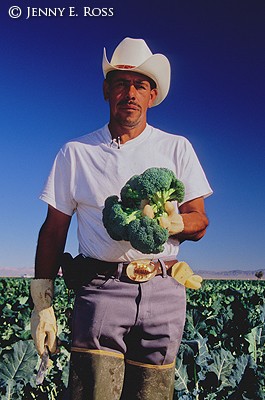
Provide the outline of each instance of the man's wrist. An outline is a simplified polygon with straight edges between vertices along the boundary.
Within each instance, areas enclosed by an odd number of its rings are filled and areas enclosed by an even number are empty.
[[[40,278],[36,278],[31,280],[30,290],[32,299],[35,307],[37,311],[40,311],[51,306],[54,292],[54,286],[53,281],[52,279]]]

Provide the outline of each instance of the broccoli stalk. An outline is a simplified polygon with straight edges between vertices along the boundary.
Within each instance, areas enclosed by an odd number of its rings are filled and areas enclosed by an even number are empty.
[[[184,186],[182,182],[177,179],[172,171],[166,168],[153,167],[148,169],[140,175],[136,175],[129,179],[120,192],[121,202],[117,196],[111,196],[106,199],[103,211],[103,223],[111,238],[115,240],[124,240],[129,241],[133,247],[145,254],[158,253],[163,251],[163,245],[167,240],[169,235],[168,230],[159,225],[159,218],[167,214],[165,207],[167,201],[174,201],[182,202],[184,197]]]
[[[165,203],[168,201],[178,201],[179,203],[183,201],[184,195],[184,187],[182,183],[176,179],[172,182],[174,186],[164,190],[160,190],[156,192],[151,196],[149,205],[150,204],[154,210],[155,218],[159,218],[159,217],[167,214],[165,208]]]

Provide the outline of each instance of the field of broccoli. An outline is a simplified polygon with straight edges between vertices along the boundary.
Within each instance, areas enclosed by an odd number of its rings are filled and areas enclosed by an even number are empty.
[[[197,291],[187,290],[187,316],[184,336],[176,362],[175,399],[188,400],[240,400],[260,400],[265,399],[265,331],[264,323],[265,315],[265,281],[212,281],[203,281],[201,289]],[[39,360],[30,336],[29,325],[31,306],[29,299],[29,279],[15,278],[2,278],[0,282],[0,306],[1,310],[0,335],[1,340],[0,383],[0,399],[24,400],[39,399],[63,400],[67,384],[69,356],[67,348],[70,341],[70,331],[68,325],[68,319],[73,301],[73,294],[67,292],[62,278],[58,278],[55,285],[56,299],[54,306],[59,325],[59,337],[65,344],[60,353],[53,357],[53,365],[42,385],[37,386],[35,381]]]

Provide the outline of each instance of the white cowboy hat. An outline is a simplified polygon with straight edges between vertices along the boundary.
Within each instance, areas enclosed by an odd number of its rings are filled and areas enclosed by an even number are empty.
[[[103,54],[102,66],[105,79],[108,72],[116,70],[131,70],[129,71],[140,73],[154,80],[157,86],[158,94],[153,105],[154,106],[158,105],[164,100],[168,93],[170,84],[170,64],[167,58],[161,54],[153,54],[143,39],[135,39],[127,37],[121,41],[119,45],[116,48],[113,54],[110,62],[108,61],[105,47]]]

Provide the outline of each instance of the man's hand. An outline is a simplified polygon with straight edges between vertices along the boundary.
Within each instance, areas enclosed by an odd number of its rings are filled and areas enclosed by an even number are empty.
[[[53,309],[52,305],[53,291],[53,280],[49,279],[33,279],[31,282],[31,294],[34,305],[34,307],[31,318],[31,334],[35,344],[36,349],[41,357],[44,351],[46,345],[51,353],[55,353],[57,348],[56,339],[57,329],[56,320]]]
[[[174,205],[172,202],[166,202],[165,205],[165,209],[168,215],[160,217],[159,222],[160,226],[166,229],[168,229],[169,235],[174,235],[180,233],[184,230],[184,224],[182,216],[176,212]]]

